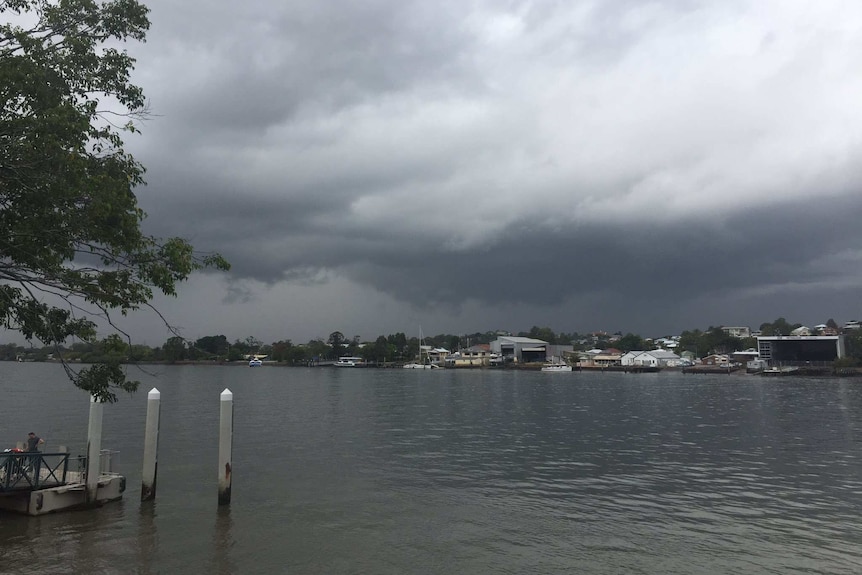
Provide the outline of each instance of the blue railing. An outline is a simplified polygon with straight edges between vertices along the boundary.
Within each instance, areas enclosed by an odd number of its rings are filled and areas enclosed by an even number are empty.
[[[12,452],[1,452],[0,457],[0,492],[9,491],[26,491],[42,489],[66,484],[66,478],[68,470],[68,453]]]

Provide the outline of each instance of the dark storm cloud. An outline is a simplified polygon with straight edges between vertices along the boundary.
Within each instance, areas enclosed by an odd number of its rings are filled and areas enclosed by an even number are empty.
[[[855,25],[862,13],[839,2],[827,2],[813,15],[803,2],[617,2],[311,2],[185,3],[152,2],[153,29],[145,48],[130,48],[139,59],[139,80],[151,98],[154,115],[132,148],[147,166],[149,186],[139,192],[151,233],[186,236],[198,247],[220,251],[232,261],[231,301],[253,300],[256,286],[321,285],[337,277],[418,306],[446,306],[487,322],[496,310],[518,307],[523,317],[581,316],[595,322],[697,327],[701,316],[732,324],[733,309],[752,312],[768,298],[814,311],[830,292],[843,310],[851,307],[862,243],[855,221],[860,213],[860,119],[856,103],[862,91],[853,56],[862,49]]]
[[[804,202],[763,212],[739,213],[724,221],[692,220],[659,226],[637,221],[622,229],[588,225],[546,234],[530,233],[508,237],[488,251],[442,254],[433,250],[416,255],[413,265],[402,261],[388,267],[384,258],[374,262],[366,269],[356,272],[354,278],[396,295],[403,294],[425,302],[453,304],[473,297],[494,303],[543,301],[560,304],[573,295],[587,295],[598,290],[618,302],[645,301],[664,306],[705,294],[790,283],[823,285],[834,281],[838,286],[847,275],[858,280],[858,270],[827,259],[831,255],[862,247],[862,233],[855,224],[862,210],[862,197],[831,202]]]
[[[284,122],[302,111],[336,113],[340,109],[410,87],[447,84],[469,78],[457,54],[469,51],[470,38],[448,19],[446,2],[436,6],[413,3],[372,2],[331,4],[315,2],[292,2],[204,3],[201,7],[219,6],[223,10],[203,10],[203,23],[196,14],[186,14],[190,28],[168,18],[169,7],[155,2],[153,16],[155,23],[150,42],[165,42],[170,49],[159,63],[176,73],[176,83],[164,94],[171,113],[184,118],[178,126],[197,126],[210,133],[221,130],[243,138],[253,137],[268,127]]]

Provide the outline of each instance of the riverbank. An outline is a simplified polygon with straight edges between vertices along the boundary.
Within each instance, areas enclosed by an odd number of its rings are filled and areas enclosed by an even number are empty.
[[[729,368],[712,365],[699,365],[682,368],[676,367],[630,366],[576,366],[573,367],[573,373],[583,372],[606,373],[656,373],[663,372],[705,375],[747,375],[764,376],[777,373],[765,371],[749,371],[742,367]],[[782,371],[776,375],[782,376],[829,377],[862,377],[862,367],[800,366],[792,370]],[[244,360],[233,361],[219,360],[182,360],[171,362],[165,361],[123,362],[123,365],[158,365],[191,366],[248,367],[248,362]],[[465,366],[440,368],[450,370],[502,370],[541,371],[542,363],[508,364],[504,366]],[[261,367],[298,368],[305,367],[334,367],[334,361],[314,361],[306,363],[293,364],[271,361],[263,361]],[[362,367],[365,369],[398,369],[403,367],[404,362],[387,362],[378,364],[370,363]],[[43,361],[27,361],[23,363],[39,363],[60,364],[59,360],[52,359]],[[70,361],[69,364],[87,364],[83,362]]]

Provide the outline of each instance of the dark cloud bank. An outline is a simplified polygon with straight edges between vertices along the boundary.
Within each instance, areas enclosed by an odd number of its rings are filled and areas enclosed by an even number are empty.
[[[739,3],[717,6],[695,2],[632,2],[592,3],[462,3],[377,2],[354,4],[289,3],[152,3],[154,27],[146,48],[132,47],[139,60],[139,79],[152,99],[155,115],[132,146],[148,168],[149,186],[139,193],[153,233],[189,237],[197,246],[222,252],[233,264],[230,282],[247,282],[246,300],[263,290],[325,282],[334,275],[358,289],[339,294],[360,307],[370,290],[423,316],[440,309],[451,332],[547,324],[559,330],[621,329],[655,335],[714,324],[758,324],[781,315],[802,323],[858,317],[862,198],[859,188],[860,87],[848,57],[861,42],[841,32],[833,1],[812,21],[802,2],[779,3]],[[320,325],[373,336],[392,326],[373,314],[352,316],[348,327],[319,310]],[[211,313],[188,302],[185,321]],[[271,311],[282,317],[290,338],[291,310]]]

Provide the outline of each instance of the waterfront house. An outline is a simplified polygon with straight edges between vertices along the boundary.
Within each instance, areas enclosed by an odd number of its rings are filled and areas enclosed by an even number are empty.
[[[622,355],[620,351],[616,349],[610,348],[611,349],[601,350],[596,349],[585,352],[578,353],[577,365],[581,367],[590,368],[602,368],[620,365],[620,359]]]
[[[450,355],[450,352],[444,348],[427,348],[427,355],[429,358],[431,363],[437,365],[443,365],[445,358]]]
[[[724,366],[730,363],[730,359],[728,355],[724,354],[712,354],[703,358],[702,361],[704,365],[719,366]]]
[[[816,335],[827,336],[834,336],[839,335],[839,331],[837,328],[833,327],[826,326],[825,324],[822,324],[814,327]]]
[[[478,344],[465,349],[461,349],[458,353],[446,357],[446,367],[486,367],[490,365],[491,355],[490,344]]]
[[[678,362],[681,358],[676,354],[672,352],[664,350],[653,350],[649,351],[631,351],[625,354],[621,358],[621,365],[626,366],[665,367],[669,362],[674,363]]]

